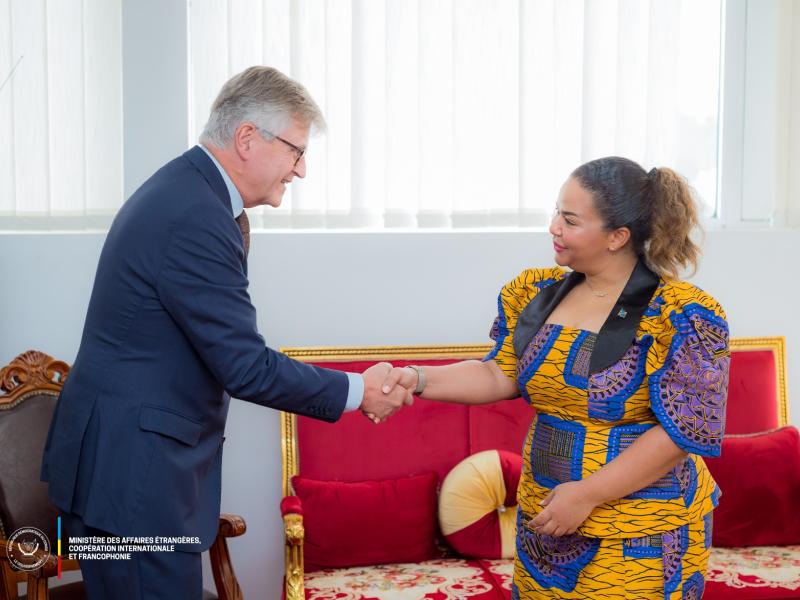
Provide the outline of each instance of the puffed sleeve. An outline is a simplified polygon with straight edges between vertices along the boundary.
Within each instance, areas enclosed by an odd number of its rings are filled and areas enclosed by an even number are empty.
[[[516,278],[503,286],[498,297],[497,304],[498,313],[491,327],[490,336],[494,343],[493,347],[483,360],[494,360],[505,374],[516,381],[517,359],[513,344],[513,334],[519,315],[540,290],[563,278],[566,272],[559,268],[547,268],[545,269],[528,269],[519,274]]]
[[[667,299],[664,316],[665,329],[661,341],[666,354],[660,367],[650,374],[649,387],[651,406],[658,420],[676,444],[686,452],[707,456],[720,455],[724,430],[730,357],[728,324],[723,309],[715,299],[689,284],[684,283],[665,295]]]

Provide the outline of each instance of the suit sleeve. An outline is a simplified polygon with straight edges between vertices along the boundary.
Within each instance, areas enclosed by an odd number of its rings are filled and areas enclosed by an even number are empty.
[[[174,229],[157,279],[157,290],[161,302],[185,334],[210,371],[231,396],[247,401],[332,422],[340,417],[345,407],[349,385],[346,373],[316,367],[296,361],[266,346],[264,340],[257,330],[256,312],[248,293],[248,281],[243,268],[244,257],[238,228],[233,220],[228,221],[217,210],[192,210]]]

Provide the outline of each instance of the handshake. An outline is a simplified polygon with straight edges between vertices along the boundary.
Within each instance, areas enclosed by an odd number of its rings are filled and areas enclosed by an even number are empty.
[[[372,366],[363,373],[364,385],[364,396],[360,409],[362,413],[376,424],[380,423],[398,411],[405,405],[411,405],[413,401],[413,393],[418,385],[418,373],[415,369],[394,367],[390,363],[382,362]]]

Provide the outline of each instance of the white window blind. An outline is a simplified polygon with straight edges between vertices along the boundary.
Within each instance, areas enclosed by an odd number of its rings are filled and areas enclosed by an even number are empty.
[[[106,224],[121,202],[122,188],[121,0],[0,0],[0,169],[0,228],[51,227],[80,228]]]
[[[305,84],[323,109],[329,124],[328,135],[311,140],[306,180],[293,183],[282,208],[261,211],[260,225],[267,227],[355,227],[366,226],[415,227],[545,225],[559,187],[574,167],[593,158],[613,154],[630,157],[646,166],[670,166],[687,176],[702,198],[707,215],[716,211],[721,6],[719,0],[340,0],[191,0],[189,21],[190,57],[191,135],[199,135],[215,95],[228,77],[255,63],[274,66]]]

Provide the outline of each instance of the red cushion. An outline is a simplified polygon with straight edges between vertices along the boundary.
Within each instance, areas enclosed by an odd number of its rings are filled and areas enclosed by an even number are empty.
[[[493,449],[519,454],[524,443],[535,413],[532,407],[521,398],[509,400],[487,404],[469,406],[469,425],[470,455],[481,451]]]
[[[532,408],[522,399],[475,406],[437,402],[416,398],[412,406],[404,408],[386,422],[377,427],[357,411],[347,413],[334,425],[302,416],[297,417],[297,440],[301,476],[322,480],[357,481],[390,479],[428,471],[438,472],[441,481],[454,466],[469,455],[486,449],[499,449],[519,453],[533,417]],[[353,372],[362,372],[376,361],[349,361],[345,362],[314,362],[321,366]],[[440,359],[392,360],[393,365],[402,366],[410,362],[423,365],[443,365],[456,361]],[[387,460],[387,451],[392,453],[391,460]]]
[[[436,554],[435,540],[436,522],[436,492],[438,480],[436,473],[430,472],[419,475],[389,480],[355,482],[319,481],[297,476],[291,479],[294,490],[302,502],[305,534],[304,553],[306,571],[322,569],[391,563],[417,562],[432,559]]]
[[[462,556],[474,558],[511,558],[515,554],[516,498],[523,460],[520,455],[500,450],[488,450],[468,457],[451,470],[443,482],[439,500],[439,516],[441,530],[449,544]]]
[[[800,544],[800,520],[796,517],[800,502],[800,434],[794,426],[787,426],[772,431],[724,438],[721,457],[704,459],[722,491],[722,496],[713,518],[713,545],[723,547],[762,546]]]
[[[778,384],[775,354],[770,350],[740,350],[731,353],[731,357],[725,429],[727,434],[739,434],[761,432],[775,428],[781,424],[780,419],[779,404],[776,399],[778,395]]]
[[[467,431],[468,423],[468,406],[415,399],[414,404],[400,411],[386,422],[377,427],[357,411],[345,413],[335,425],[301,416],[297,418],[298,446],[302,476],[323,480],[357,481],[390,479],[428,471],[436,471],[442,480],[451,467],[470,453]],[[321,366],[355,372],[361,372],[372,365],[374,361],[341,363],[314,363]],[[404,361],[392,361],[395,366],[402,366]],[[387,460],[387,451],[392,453],[391,460]],[[451,361],[437,361],[436,364],[444,364]]]

